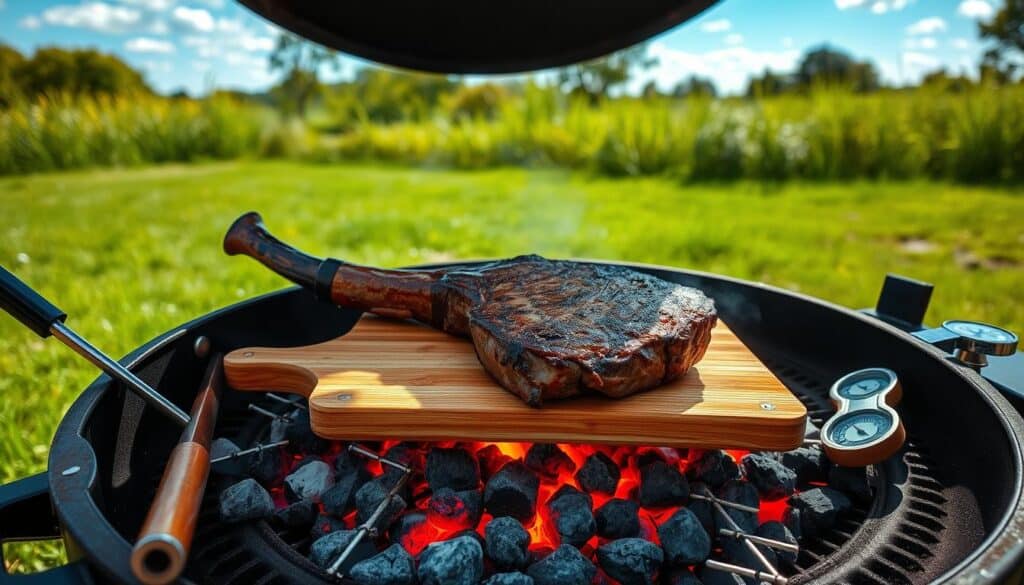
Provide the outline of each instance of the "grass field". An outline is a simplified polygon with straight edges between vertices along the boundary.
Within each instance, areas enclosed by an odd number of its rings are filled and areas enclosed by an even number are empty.
[[[286,282],[248,259],[224,257],[219,244],[225,229],[240,212],[259,209],[274,233],[311,253],[388,266],[461,258],[504,256],[532,252],[557,257],[592,257],[658,263],[717,272],[799,290],[853,307],[872,306],[885,273],[892,271],[937,283],[929,320],[966,316],[1024,330],[1020,296],[1024,281],[1024,188],[1006,190],[919,183],[790,184],[774,189],[751,184],[682,187],[665,179],[599,179],[557,171],[496,170],[462,172],[362,166],[333,166],[251,162],[45,175],[0,179],[0,261],[67,311],[70,325],[117,357],[177,324],[227,304],[284,286]],[[63,412],[97,372],[55,341],[42,342],[7,316],[0,317],[0,483],[44,469],[49,441]]]

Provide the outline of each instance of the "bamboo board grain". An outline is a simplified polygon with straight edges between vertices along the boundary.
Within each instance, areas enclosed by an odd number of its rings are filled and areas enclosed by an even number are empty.
[[[549,402],[539,409],[529,407],[494,382],[479,364],[471,342],[413,323],[364,316],[348,334],[320,344],[291,348],[244,348],[229,353],[224,360],[227,382],[235,390],[288,392],[308,396],[313,430],[324,438],[362,440],[392,438],[423,440],[537,441],[571,443],[596,443],[766,450],[788,450],[801,445],[807,410],[723,323],[716,325],[706,357],[683,377],[663,387],[618,400],[593,395]]]

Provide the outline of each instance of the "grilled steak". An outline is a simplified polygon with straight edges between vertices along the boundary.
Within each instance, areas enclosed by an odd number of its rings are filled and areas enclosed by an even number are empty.
[[[251,212],[235,222],[224,241],[228,254],[246,253],[280,274],[312,289],[340,305],[394,317],[416,319],[449,333],[471,338],[482,365],[501,385],[532,406],[539,406],[546,400],[596,392],[617,398],[649,389],[680,376],[704,356],[716,318],[713,302],[699,291],[624,268],[524,256],[478,266],[446,270],[381,270],[330,260],[321,261],[297,251],[276,240],[265,230],[258,215]]]

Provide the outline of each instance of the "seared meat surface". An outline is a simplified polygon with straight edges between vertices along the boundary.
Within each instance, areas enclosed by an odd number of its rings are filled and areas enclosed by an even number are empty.
[[[627,268],[568,261],[554,261],[531,255],[476,266],[443,270],[387,270],[313,258],[287,246],[269,234],[256,213],[241,216],[226,234],[224,248],[230,254],[244,253],[253,257],[280,274],[313,290],[337,304],[396,318],[412,318],[453,334],[471,338],[482,365],[501,385],[532,406],[541,406],[544,401],[595,392],[614,397],[622,397],[660,385],[682,375],[705,354],[716,319],[713,301],[696,289],[681,286]]]

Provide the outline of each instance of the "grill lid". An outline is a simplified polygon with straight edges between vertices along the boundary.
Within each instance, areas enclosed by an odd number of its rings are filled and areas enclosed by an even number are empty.
[[[529,0],[517,2],[481,2],[473,0],[444,0],[440,2],[303,2],[291,0],[238,0],[241,4],[284,28],[309,39],[347,53],[389,65],[441,73],[511,73],[564,65],[597,57],[639,42],[688,20],[712,4],[716,0],[653,0],[626,4],[612,0]]]

